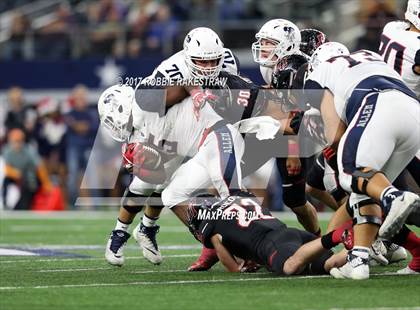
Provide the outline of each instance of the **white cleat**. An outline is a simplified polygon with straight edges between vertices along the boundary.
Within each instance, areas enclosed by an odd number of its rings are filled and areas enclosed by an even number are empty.
[[[412,269],[408,266],[404,268],[397,271],[398,274],[411,275],[420,275],[420,272],[418,271],[416,271]]]
[[[369,267],[368,260],[358,256],[354,255],[349,251],[346,264],[339,268],[331,268],[330,273],[334,278],[341,279],[365,280],[369,278]]]
[[[420,197],[414,193],[408,192],[404,192],[403,194],[396,197],[392,200],[390,210],[383,223],[379,230],[379,236],[385,239],[389,239],[395,235],[403,226],[407,218],[413,210],[420,207]]]
[[[107,243],[105,253],[105,257],[108,263],[115,266],[122,266],[124,263],[124,256],[123,251],[126,243],[130,236],[130,234],[124,231],[120,230],[113,230]]]
[[[385,255],[385,256],[389,262],[390,263],[394,263],[399,262],[404,260],[408,257],[406,249],[398,245],[388,241],[384,241],[384,245],[385,245],[387,251]]]
[[[138,224],[133,231],[133,235],[138,244],[141,248],[144,256],[147,260],[153,264],[157,265],[161,264],[162,260],[163,260],[156,241],[156,235],[159,230],[159,226],[147,227],[142,224]]]
[[[369,250],[369,265],[372,266],[382,265],[384,266],[389,264],[389,262],[385,255],[387,254],[387,250],[386,246],[382,240],[378,239],[376,239]]]

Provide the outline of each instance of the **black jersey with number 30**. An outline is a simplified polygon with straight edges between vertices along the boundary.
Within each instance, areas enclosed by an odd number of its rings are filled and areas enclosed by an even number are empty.
[[[211,241],[211,237],[216,234],[221,235],[223,244],[231,254],[246,259],[252,259],[258,262],[257,250],[260,243],[265,238],[266,234],[274,230],[282,230],[287,228],[285,224],[270,214],[269,210],[260,206],[254,197],[250,197],[230,196],[217,205],[212,207],[211,211],[203,213],[205,218],[200,225],[200,231],[203,236],[203,242],[206,247],[213,248]]]
[[[240,120],[247,119],[251,117],[258,116],[266,109],[267,101],[264,96],[264,92],[260,92],[260,87],[248,79],[222,71],[219,75],[219,79],[226,82],[223,86],[209,87],[217,95],[218,99],[214,105],[212,105],[213,109],[223,118],[230,123],[235,123]]]

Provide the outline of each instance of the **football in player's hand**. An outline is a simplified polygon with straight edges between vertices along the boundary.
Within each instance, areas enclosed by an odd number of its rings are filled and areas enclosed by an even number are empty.
[[[127,167],[133,167],[142,168],[150,170],[155,170],[160,168],[162,162],[162,158],[160,153],[157,148],[149,144],[145,144],[138,142],[134,143],[124,144],[122,150],[124,161],[124,165]]]

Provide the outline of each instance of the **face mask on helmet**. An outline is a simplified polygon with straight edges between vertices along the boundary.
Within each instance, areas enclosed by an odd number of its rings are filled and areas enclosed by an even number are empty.
[[[276,66],[273,73],[272,82],[272,87],[276,89],[288,89],[292,88],[293,82],[297,72],[301,66],[307,63],[307,59],[301,55],[290,55],[283,58]]]
[[[420,0],[409,0],[407,4],[407,9],[405,13],[405,18],[411,23],[419,30],[420,30]]]
[[[130,87],[125,85],[121,86],[113,86],[104,91],[100,97],[98,103],[98,110],[101,124],[107,131],[114,140],[121,142],[127,141],[133,129],[132,106],[134,99],[134,90]]]
[[[282,106],[281,106],[284,111],[288,111],[294,109],[298,103],[296,102],[297,94],[304,85],[300,85],[299,90],[295,92],[291,91],[298,84],[294,82],[297,80],[297,73],[300,67],[307,63],[307,58],[302,55],[290,55],[283,58],[276,66],[273,73],[272,82],[272,86],[275,90],[278,97],[283,99],[282,102]]]
[[[316,49],[316,50],[311,57],[310,61],[309,62],[309,71],[311,72],[317,68],[320,64],[334,57],[338,56],[342,56],[349,55],[350,53],[346,46],[340,43],[336,42],[327,42]]]
[[[312,55],[319,46],[327,42],[329,42],[328,41],[324,33],[318,30],[314,29],[305,29],[301,30],[301,41],[300,48],[301,52],[305,54],[310,57],[312,56]]]
[[[215,32],[208,28],[202,27],[194,29],[188,33],[185,39],[183,48],[185,57],[185,61],[190,73],[193,77],[207,79],[217,77],[221,71],[224,59],[224,52],[223,43]]]
[[[202,216],[205,216],[204,212],[210,211],[212,205],[220,200],[214,196],[209,194],[203,194],[205,195],[200,195],[189,200],[189,204],[187,210],[187,224],[190,231],[193,235],[198,241],[202,242],[202,236],[199,230],[200,225],[203,219]]]
[[[257,41],[252,44],[252,50],[254,61],[260,64],[261,66],[272,67],[283,57],[298,52],[301,39],[299,30],[294,24],[286,20],[276,19],[266,23],[255,36]]]

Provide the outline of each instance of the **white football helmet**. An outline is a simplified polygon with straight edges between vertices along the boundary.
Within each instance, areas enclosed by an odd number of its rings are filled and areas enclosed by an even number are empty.
[[[224,59],[224,50],[223,43],[215,32],[209,28],[203,27],[199,27],[190,31],[186,36],[184,40],[183,47],[186,65],[193,77],[202,78],[217,77],[221,71]],[[197,60],[217,60],[217,65],[210,67],[202,67],[193,62]]]
[[[125,85],[114,85],[105,90],[101,95],[98,101],[98,111],[101,123],[107,130],[113,139],[120,142],[124,142],[128,140],[133,128],[132,110],[132,106],[135,101],[135,92],[132,87]]]
[[[413,24],[416,28],[420,30],[420,0],[408,0],[407,7],[407,9],[405,13],[405,18]]]
[[[309,64],[309,70],[312,72],[320,64],[326,61],[335,56],[350,55],[350,53],[346,46],[340,43],[336,42],[327,42],[318,47],[313,54],[310,59]]]
[[[255,36],[257,41],[252,44],[252,50],[254,61],[263,66],[272,67],[283,57],[289,55],[299,53],[299,49],[301,42],[301,35],[297,26],[293,23],[287,20],[281,19],[274,19],[265,23]],[[268,41],[272,43],[272,45],[263,45],[262,40]],[[268,52],[268,55],[264,55]]]

